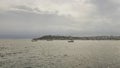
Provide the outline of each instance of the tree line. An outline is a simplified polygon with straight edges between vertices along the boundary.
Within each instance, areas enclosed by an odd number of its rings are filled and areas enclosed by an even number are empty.
[[[66,36],[60,36],[50,35],[46,35],[38,38],[31,39],[34,40],[72,40],[70,39],[75,40],[120,40],[120,36],[96,36],[84,37],[80,37]]]

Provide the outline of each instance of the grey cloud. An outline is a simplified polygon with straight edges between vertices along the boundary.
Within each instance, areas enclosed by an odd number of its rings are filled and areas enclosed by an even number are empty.
[[[33,9],[29,7],[25,6],[16,6],[13,8],[17,9],[30,11],[33,11]]]
[[[101,22],[87,22],[90,23],[85,25],[87,26],[76,27],[75,23],[76,24],[79,26],[81,25],[81,22],[72,21],[72,20],[63,16],[59,16],[55,14],[42,14],[30,13],[22,11],[9,11],[7,12],[1,13],[0,16],[0,22],[1,20],[0,27],[0,37],[3,38],[3,37],[8,38],[12,38],[10,37],[17,38],[31,38],[39,36],[48,34],[59,35],[72,35],[83,36],[87,35],[85,36],[94,35],[116,35],[120,34],[119,30],[117,29],[119,29],[119,25],[113,25],[113,23],[104,23],[100,21]],[[83,30],[82,31],[79,29],[83,28]],[[75,28],[77,29],[74,29]]]
[[[19,10],[11,10],[3,12],[0,12],[0,38],[29,38],[38,37],[42,35],[50,34],[55,35],[66,35],[83,36],[100,35],[120,35],[119,29],[120,27],[119,19],[120,17],[119,11],[120,11],[119,7],[120,7],[119,3],[113,2],[113,0],[90,0],[86,3],[92,4],[92,5],[97,8],[93,9],[93,11],[84,17],[81,16],[77,18],[79,21],[76,20],[76,18],[72,18],[68,16],[64,15],[60,15],[56,12],[52,13],[46,10],[45,11],[39,10],[41,9],[37,7],[33,8],[30,6],[23,6],[25,5],[15,6],[12,8],[17,9]],[[69,3],[70,6],[70,3],[74,0],[71,0]],[[81,10],[74,10],[78,12]],[[58,11],[59,13],[59,10],[55,10]],[[67,10],[66,12],[63,13],[67,13]],[[63,2],[62,0],[61,2]],[[85,13],[87,14],[87,12]],[[22,11],[23,10],[25,11]],[[39,13],[36,13],[37,12]],[[74,13],[73,14],[74,16]]]
[[[120,16],[119,12],[120,12],[119,6],[120,8],[120,3],[115,2],[114,0],[91,0],[90,2],[96,6],[97,14],[94,15],[98,16],[97,15],[101,17],[102,18],[111,19],[113,23],[114,22],[119,22],[119,19],[118,19]]]
[[[91,0],[91,3],[95,4],[99,12],[103,15],[104,15],[108,14],[113,13],[118,9],[120,5],[119,5],[115,3],[110,0]]]
[[[6,11],[8,12],[0,13],[0,37],[7,37],[6,35],[10,36],[11,34],[11,36],[14,35],[20,37],[21,37],[22,34],[24,36],[22,37],[27,36],[24,38],[28,37],[32,36],[30,37],[32,37],[36,35],[37,36],[45,34],[63,34],[68,33],[73,29],[71,28],[75,28],[72,25],[73,21],[72,21],[68,18],[63,17],[65,16],[60,16],[53,14],[42,14],[30,13],[22,11]]]

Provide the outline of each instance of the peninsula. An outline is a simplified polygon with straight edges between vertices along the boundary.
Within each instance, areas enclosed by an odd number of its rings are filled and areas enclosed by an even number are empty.
[[[46,35],[38,38],[34,38],[31,40],[35,41],[40,40],[72,40],[70,39],[75,40],[120,40],[120,36],[92,36],[84,37],[80,37],[66,36],[62,36],[50,35]]]

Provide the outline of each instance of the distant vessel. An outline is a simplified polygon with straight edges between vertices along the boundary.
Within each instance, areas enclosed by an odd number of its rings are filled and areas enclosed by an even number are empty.
[[[34,42],[37,42],[37,39],[33,39],[30,41]]]
[[[69,41],[67,42],[74,42],[73,38],[70,36],[69,37]]]
[[[74,42],[74,40],[70,40],[67,42]]]
[[[51,39],[47,39],[47,41],[54,41]]]

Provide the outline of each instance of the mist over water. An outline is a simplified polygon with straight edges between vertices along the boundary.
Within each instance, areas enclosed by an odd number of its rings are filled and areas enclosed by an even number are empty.
[[[91,40],[87,41],[77,40],[73,43],[68,43],[66,39],[66,41],[56,40],[58,41],[43,41],[31,42],[31,40],[0,40],[0,67],[3,68],[120,68],[120,41],[106,41],[108,40],[101,41],[103,40],[99,41],[94,40],[94,41]]]

